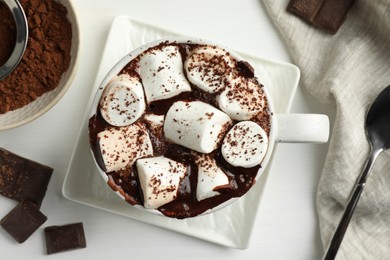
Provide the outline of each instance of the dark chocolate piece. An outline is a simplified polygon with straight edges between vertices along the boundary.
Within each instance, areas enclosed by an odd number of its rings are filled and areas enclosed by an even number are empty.
[[[52,254],[61,252],[75,249],[86,248],[86,241],[83,227],[83,223],[76,223],[60,226],[52,226],[44,228],[45,234],[47,254]]]
[[[347,14],[349,10],[352,6],[354,0],[328,0],[324,1],[319,12],[318,12],[313,21],[313,25],[319,28],[327,31],[331,33],[335,34],[344,22],[346,18]]]
[[[8,232],[14,239],[20,243],[22,243],[36,231],[47,219],[47,217],[41,213],[36,205],[30,201],[26,200],[21,202],[2,219],[0,223],[4,230]]]
[[[307,21],[312,22],[317,13],[321,6],[324,0],[291,0],[288,5],[287,10],[303,18]]]
[[[0,194],[20,202],[21,200],[28,199],[40,206],[46,192],[48,184],[52,175],[53,169],[49,167],[28,159],[22,157],[8,151],[0,148]]]
[[[290,0],[287,9],[290,12],[302,18],[311,25],[329,32],[335,34],[341,26],[345,20],[348,12],[352,6],[354,2],[354,0]]]

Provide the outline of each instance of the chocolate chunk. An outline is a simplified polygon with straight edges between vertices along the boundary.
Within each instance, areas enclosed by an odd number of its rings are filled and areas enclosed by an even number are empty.
[[[0,148],[0,194],[20,202],[21,200],[28,199],[40,206],[41,203],[45,195],[53,170],[52,168],[27,159]]]
[[[47,217],[41,213],[36,205],[30,201],[26,200],[21,202],[2,219],[0,223],[4,230],[8,232],[14,239],[20,243],[22,243],[36,231],[47,219]]]
[[[314,18],[321,6],[324,0],[291,0],[288,5],[287,10],[303,18],[307,21],[311,22]]]
[[[307,22],[312,25],[319,28],[327,31],[333,34],[335,34],[341,26],[345,20],[349,10],[352,6],[355,0],[326,0],[328,1],[320,0],[290,0],[287,9],[290,12],[302,18]]]
[[[323,4],[320,10],[315,17],[313,21],[314,25],[319,28],[330,32],[331,33],[336,33],[341,26],[345,20],[348,12],[352,5],[355,0],[328,0],[323,2]]]
[[[74,249],[85,248],[86,246],[86,241],[83,227],[83,223],[76,223],[60,226],[53,226],[45,228],[45,234],[47,254],[52,254],[70,250]]]
[[[255,71],[253,67],[246,61],[245,61],[242,60],[237,63],[237,67],[238,71],[242,74],[243,77],[248,78],[253,78],[254,76],[254,71]]]

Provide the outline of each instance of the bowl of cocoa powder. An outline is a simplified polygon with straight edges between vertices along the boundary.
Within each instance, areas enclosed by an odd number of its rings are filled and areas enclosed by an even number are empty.
[[[71,0],[19,0],[25,12],[28,22],[29,36],[26,50],[21,61],[15,70],[0,82],[0,130],[10,129],[28,123],[42,115],[55,105],[64,95],[71,85],[77,69],[80,40],[77,18]],[[13,50],[16,39],[16,28],[15,23],[7,5],[0,1],[0,36],[2,40],[0,44],[0,66],[6,62]]]

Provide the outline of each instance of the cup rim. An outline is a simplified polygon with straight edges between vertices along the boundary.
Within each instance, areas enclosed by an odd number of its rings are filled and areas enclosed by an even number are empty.
[[[244,59],[238,54],[228,47],[216,42],[199,38],[179,36],[172,37],[166,37],[146,43],[134,49],[119,60],[108,72],[100,83],[93,99],[89,117],[88,119],[96,115],[101,96],[103,93],[104,89],[107,85],[125,66],[139,55],[148,49],[165,42],[174,44],[175,43],[199,44],[216,46],[225,50],[234,58],[239,61]],[[266,81],[266,77],[261,77],[266,72],[255,69],[254,75],[263,86],[263,90],[265,94],[270,115],[270,126],[268,147],[265,156],[257,173],[255,179],[256,183],[260,179],[270,160],[273,150],[275,142],[275,136],[277,125],[275,117],[275,112],[270,94],[269,95],[268,87],[269,83]],[[240,197],[233,197],[212,208],[209,209],[198,215],[194,216],[195,217],[206,215],[217,211],[231,204],[247,194],[256,184],[255,182],[248,191]],[[93,150],[90,145],[90,151],[95,164],[101,176],[108,186],[109,177],[106,172],[102,170],[96,160]],[[137,204],[133,205],[129,203],[133,207],[158,215],[166,216],[156,209],[150,209],[146,208],[142,205]],[[111,190],[121,198],[126,201],[125,198],[119,191]]]

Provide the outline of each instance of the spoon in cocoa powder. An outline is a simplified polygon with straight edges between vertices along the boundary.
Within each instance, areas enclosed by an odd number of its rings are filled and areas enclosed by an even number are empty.
[[[10,10],[14,19],[16,27],[16,40],[14,48],[12,52],[9,57],[4,64],[0,64],[1,65],[0,70],[0,80],[4,79],[8,75],[17,67],[22,58],[26,48],[28,39],[28,28],[27,19],[23,9],[21,5],[18,0],[3,0]]]

